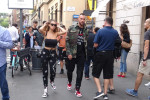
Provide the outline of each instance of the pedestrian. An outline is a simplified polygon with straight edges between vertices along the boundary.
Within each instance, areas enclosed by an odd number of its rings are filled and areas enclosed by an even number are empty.
[[[37,27],[38,23],[35,19],[33,22],[32,30],[34,34],[35,31],[38,31]]]
[[[144,28],[147,30],[144,34],[144,51],[143,58],[140,63],[139,68],[137,75],[137,77],[135,83],[134,89],[127,89],[126,92],[128,94],[135,97],[138,96],[138,90],[142,82],[143,76],[146,75],[150,75],[150,51],[149,53],[150,45],[149,47],[150,43],[150,18],[146,20],[144,24]]]
[[[79,22],[75,25],[71,26],[68,30],[68,32],[66,40],[66,51],[68,58],[66,61],[68,62],[66,63],[67,69],[67,74],[68,80],[67,89],[70,90],[72,89],[72,75],[75,68],[75,64],[77,64],[77,75],[75,89],[76,90],[75,93],[77,97],[82,97],[82,95],[80,91],[81,84],[82,80],[84,67],[84,63],[86,58],[86,49],[85,49],[87,46],[87,38],[88,34],[86,25],[85,24],[85,16],[82,12],[79,16],[78,21]]]
[[[118,77],[126,78],[124,77],[126,77],[127,67],[126,61],[128,53],[130,50],[130,48],[123,48],[122,46],[121,53],[121,58],[120,67],[120,71],[118,75]],[[130,33],[128,29],[128,26],[125,24],[121,24],[120,30],[121,36],[120,36],[122,41],[127,42],[125,43],[130,43]]]
[[[46,22],[39,30],[39,32],[43,34],[45,43],[45,47],[42,51],[41,55],[41,59],[43,71],[43,75],[44,91],[44,95],[43,93],[42,97],[47,97],[48,92],[47,88],[48,90],[48,62],[50,65],[50,83],[52,87],[53,91],[54,89],[55,91],[56,87],[54,83],[54,79],[56,74],[56,61],[57,57],[56,52],[57,40],[57,36],[62,35],[66,33],[66,30],[62,28],[58,25],[57,26],[57,22],[53,20],[50,23]],[[62,32],[58,32],[58,27],[61,31]]]
[[[108,100],[107,91],[110,80],[113,80],[113,70],[114,66],[113,65],[114,61],[113,52],[116,39],[119,37],[118,32],[112,27],[113,23],[113,19],[111,17],[107,17],[104,21],[104,28],[100,29],[97,33],[94,40],[94,47],[96,48],[96,52],[97,52],[94,58],[94,61],[92,74],[94,78],[94,80],[96,84],[98,91],[96,94],[97,95],[93,98],[96,99],[100,97],[103,96],[104,100]],[[101,88],[100,82],[99,78],[102,70],[103,70],[104,86],[104,94]]]
[[[28,28],[28,33],[27,31],[25,35],[25,39],[26,45],[25,43],[25,48],[33,48],[34,43],[33,45],[34,41],[33,43],[33,36],[32,27],[30,25]],[[28,55],[28,56],[27,59],[28,57],[28,62],[30,62],[30,55]]]
[[[13,46],[13,44],[10,33],[9,32],[9,31],[4,28],[0,26],[0,85],[2,96],[2,100],[9,100],[10,96],[9,95],[9,91],[7,82],[6,77],[6,70],[7,66],[6,57],[6,49],[11,49]]]
[[[37,49],[42,49],[42,45],[44,38],[43,34],[40,33],[39,30],[41,26],[39,26],[38,29],[38,31],[36,30],[33,35],[35,38],[35,43],[34,48]]]
[[[59,48],[58,46],[59,54],[60,65],[61,69],[60,74],[64,74],[64,68],[63,70],[64,62],[63,61],[66,56],[66,37],[67,33],[64,34],[58,37],[59,43]],[[64,25],[60,26],[66,30],[66,27]]]
[[[11,25],[13,26],[9,28],[8,29],[8,30],[10,33],[14,46],[17,44],[19,38],[18,29],[17,30],[18,25],[15,23]],[[8,68],[11,68],[12,61],[14,53],[14,51],[10,50],[11,59],[10,62],[10,67]]]
[[[84,69],[85,73],[85,79],[87,79],[88,81],[89,77],[89,67],[92,60],[93,63],[94,56],[94,52],[93,51],[94,47],[93,49],[94,43],[93,43],[95,36],[95,35],[100,28],[96,27],[96,29],[95,27],[93,31],[91,28],[88,32],[88,36],[87,45],[87,60],[85,62],[85,66],[84,64],[85,71]]]

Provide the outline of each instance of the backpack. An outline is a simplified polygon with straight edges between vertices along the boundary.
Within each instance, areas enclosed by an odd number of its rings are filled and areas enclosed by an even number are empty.
[[[121,40],[119,36],[115,41],[114,52],[113,50],[114,59],[118,59],[121,55]]]

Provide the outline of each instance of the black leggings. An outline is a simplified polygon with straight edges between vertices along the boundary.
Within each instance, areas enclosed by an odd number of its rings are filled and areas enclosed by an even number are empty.
[[[57,57],[56,52],[55,50],[51,50],[43,49],[41,54],[41,58],[43,71],[43,79],[44,87],[47,87],[48,85],[48,62],[50,66],[50,82],[54,82],[54,80],[56,73],[56,61]]]

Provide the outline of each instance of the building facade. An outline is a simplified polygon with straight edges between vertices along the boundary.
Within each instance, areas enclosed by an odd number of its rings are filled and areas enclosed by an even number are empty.
[[[120,26],[123,22],[125,20],[130,22],[126,25],[128,25],[131,36],[133,43],[132,47],[128,55],[127,60],[127,65],[128,71],[132,72],[132,73],[136,74],[137,70],[139,66],[139,64],[143,50],[144,42],[144,34],[145,30],[144,27],[144,23],[147,18],[150,18],[150,6],[141,8],[137,8],[126,10],[123,8],[123,4],[125,0],[110,0],[108,4],[105,6],[103,10],[105,12],[100,12],[98,17],[96,19],[96,26],[98,27],[102,27],[104,22],[104,18],[106,18],[106,16],[109,16],[113,18],[114,22],[114,23],[113,27],[118,30],[119,33],[120,31]],[[119,68],[120,63],[119,61],[117,62],[115,62],[115,66],[118,66]],[[98,0],[98,6],[100,6],[100,5],[103,0]]]
[[[70,25],[72,25],[74,21],[73,15],[78,15],[84,11],[85,10],[87,6],[86,7],[87,0],[36,0],[35,7],[36,8],[35,12],[34,12],[32,17],[32,21],[34,20],[38,20],[40,25],[41,25],[43,21],[45,21],[56,20],[58,23],[66,25],[67,29]]]

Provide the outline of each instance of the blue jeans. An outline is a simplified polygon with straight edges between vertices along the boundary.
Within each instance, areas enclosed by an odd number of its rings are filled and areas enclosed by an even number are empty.
[[[9,98],[9,91],[7,82],[6,77],[6,72],[7,64],[5,64],[1,67],[0,68],[0,85],[2,96],[2,100],[9,100],[10,96]]]
[[[126,73],[127,71],[127,66],[126,61],[128,53],[129,52],[125,51],[125,49],[122,49],[121,52],[121,57],[120,68],[120,72]]]
[[[88,56],[87,60],[85,62],[84,67],[85,71],[84,69],[85,73],[85,77],[89,77],[89,67],[92,60],[93,63],[93,56]]]

